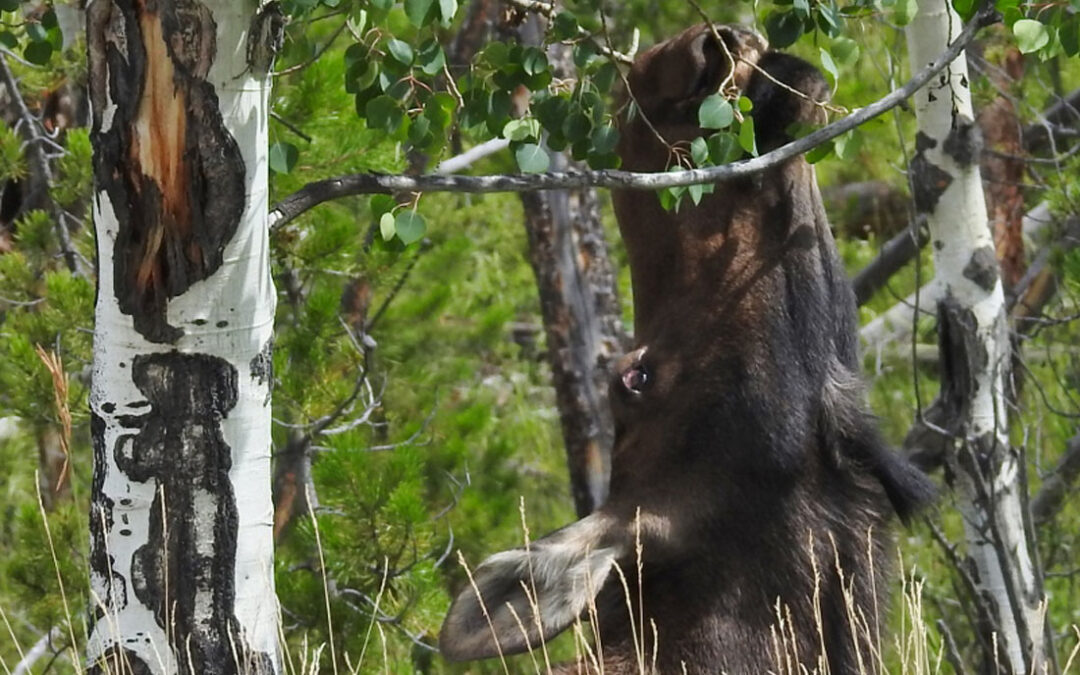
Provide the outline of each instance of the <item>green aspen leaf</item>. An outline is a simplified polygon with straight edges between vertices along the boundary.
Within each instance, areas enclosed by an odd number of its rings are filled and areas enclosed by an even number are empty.
[[[553,131],[548,134],[546,141],[546,147],[555,152],[560,152],[566,149],[570,142],[561,134],[561,131]]]
[[[892,16],[893,22],[900,26],[905,26],[911,22],[918,10],[918,0],[896,0],[895,4],[892,11]]]
[[[407,66],[412,64],[414,57],[413,51],[410,45],[403,41],[396,39],[390,39],[386,45],[392,57],[400,63]]]
[[[858,44],[855,40],[844,37],[834,38],[830,51],[831,56],[836,64],[845,67],[849,67],[855,64],[859,58],[860,50]]]
[[[446,62],[445,54],[440,44],[434,40],[429,40],[419,51],[416,56],[422,71],[426,74],[432,76],[438,74],[443,68]]]
[[[953,0],[952,5],[954,9],[961,18],[965,22],[971,19],[974,15],[978,3],[974,0]]]
[[[850,159],[854,157],[862,145],[862,136],[857,130],[853,130],[836,138],[833,142],[835,152],[838,158],[843,159]]]
[[[845,17],[856,18],[861,18],[869,16],[875,11],[872,6],[849,5],[840,9],[840,14]]]
[[[699,125],[705,129],[721,129],[729,127],[735,117],[730,103],[718,94],[712,94],[703,100],[698,110]]]
[[[791,4],[794,11],[804,17],[809,16],[810,12],[810,5],[809,0],[792,0]]]
[[[347,48],[344,54],[344,64],[347,71],[354,65],[358,63],[366,63],[368,56],[368,50],[365,45],[358,43],[354,43]]]
[[[410,21],[414,26],[419,27],[425,24],[428,14],[434,6],[434,0],[404,0],[404,6],[405,12]]]
[[[746,152],[753,156],[757,156],[758,152],[756,146],[756,142],[753,118],[747,117],[742,121],[738,134],[738,141],[741,148]]]
[[[531,143],[526,143],[518,147],[515,151],[515,158],[521,171],[525,173],[538,173],[546,171],[550,164],[550,160],[546,152],[539,145]]]
[[[18,10],[20,6],[20,0],[0,0],[0,11],[7,11],[12,12]]]
[[[568,12],[563,11],[556,15],[552,23],[551,30],[551,38],[556,41],[569,40],[578,36],[578,23],[575,17]]]
[[[284,142],[278,142],[270,146],[268,157],[269,168],[276,173],[281,174],[288,174],[294,167],[298,159],[299,153],[298,149],[292,144]]]
[[[581,70],[586,70],[590,64],[597,56],[596,46],[590,41],[586,40],[577,43],[574,47],[572,52],[575,66]]]
[[[699,204],[704,194],[705,186],[700,184],[688,186],[687,192],[695,206]]]
[[[597,127],[593,132],[591,138],[593,148],[596,153],[603,155],[608,155],[614,151],[619,139],[619,133],[617,129],[610,125],[605,125]]]
[[[487,102],[487,115],[489,119],[497,121],[501,124],[510,114],[512,103],[509,92],[504,91],[493,91],[490,96]]]
[[[717,165],[721,165],[729,163],[737,159],[741,156],[742,152],[737,139],[733,133],[727,132],[711,135],[706,141],[709,151],[709,157],[713,164]]]
[[[48,36],[46,28],[38,22],[29,22],[25,24],[25,28],[27,36],[31,41],[41,41],[46,40]]]
[[[410,210],[406,210],[398,213],[394,221],[394,228],[399,239],[406,245],[416,242],[423,237],[426,231],[426,223],[423,217],[414,211]]]
[[[12,32],[4,30],[6,31],[0,31],[0,44],[10,49],[15,49],[18,45],[18,39]]]
[[[820,2],[815,7],[818,27],[830,37],[836,37],[840,35],[841,31],[841,19],[839,11],[834,4],[826,2]]]
[[[595,170],[610,169],[615,169],[619,168],[621,161],[620,157],[614,153],[593,153],[588,156],[588,164],[590,168]]]
[[[619,72],[617,66],[611,61],[606,61],[599,66],[592,78],[593,84],[598,91],[611,91],[615,82]]]
[[[1050,36],[1046,26],[1037,20],[1027,19],[1020,19],[1013,24],[1012,29],[1017,40],[1017,45],[1021,52],[1025,54],[1037,51],[1048,44],[1050,40]]]
[[[835,86],[838,79],[838,69],[830,53],[823,48],[819,48],[819,51],[822,67],[831,77]]]
[[[395,226],[395,218],[393,214],[389,212],[386,212],[381,215],[379,219],[379,225],[380,233],[384,241],[388,241],[392,239],[396,233]]]
[[[773,12],[765,19],[765,29],[771,46],[779,49],[789,46],[798,40],[803,32],[803,20],[794,12],[790,10],[785,12]]]
[[[419,115],[412,119],[412,122],[409,127],[408,136],[410,142],[417,147],[424,147],[433,141],[433,135],[431,129],[432,126],[429,118],[423,115]]]
[[[806,153],[805,158],[808,163],[813,164],[818,162],[832,154],[834,150],[834,145],[833,141],[829,141],[817,146]]]
[[[28,43],[23,51],[23,56],[26,60],[35,65],[44,65],[48,63],[51,57],[54,48],[52,44],[45,40]]]
[[[430,122],[433,129],[443,132],[450,127],[453,119],[453,106],[448,110],[444,107],[443,103],[432,97],[425,106],[423,114]]]
[[[740,111],[744,113],[750,112],[753,108],[753,104],[752,100],[745,96],[740,96],[737,103]]]
[[[368,128],[382,130],[389,134],[394,134],[401,127],[404,117],[404,112],[396,100],[386,95],[381,95],[374,98],[367,103],[365,109]]]
[[[542,125],[550,132],[561,132],[562,126],[570,109],[569,99],[559,96],[551,96],[536,102],[533,106],[533,112]]]
[[[457,0],[439,0],[439,9],[441,22],[444,27],[448,27],[452,22],[458,8],[458,4]]]
[[[482,52],[483,59],[493,68],[500,69],[506,66],[510,60],[510,48],[505,42],[492,42],[485,46]]]
[[[691,157],[695,165],[699,167],[704,166],[709,159],[709,152],[708,145],[704,138],[700,137],[696,137],[691,143]]]
[[[588,138],[592,131],[592,120],[583,112],[579,111],[571,114],[565,119],[562,129],[564,135],[570,142],[576,142]]]
[[[546,72],[548,68],[548,61],[546,56],[542,50],[534,47],[529,47],[524,52],[521,64],[525,72],[529,75],[535,75],[541,73]]]
[[[437,106],[444,114],[448,116],[452,115],[457,108],[458,102],[456,98],[451,94],[446,92],[438,92],[433,95],[428,103],[429,107],[433,104]]]
[[[370,0],[371,4],[375,9],[382,10],[386,11],[392,8],[394,4],[394,0]]]
[[[540,130],[540,126],[537,120],[530,118],[523,118],[509,121],[504,127],[501,135],[508,140],[513,141],[519,141],[534,140],[539,138]]]
[[[657,192],[657,195],[660,199],[660,206],[665,211],[673,211],[676,206],[678,206],[678,199],[672,191],[672,188],[665,188]]]

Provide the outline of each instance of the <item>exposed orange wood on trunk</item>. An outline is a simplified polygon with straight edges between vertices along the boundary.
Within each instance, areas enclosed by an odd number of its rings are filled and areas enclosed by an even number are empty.
[[[1011,288],[1020,280],[1026,269],[1022,231],[1022,218],[1024,211],[1024,197],[1020,190],[1025,171],[1025,163],[1022,158],[1025,152],[1021,136],[1021,126],[1013,103],[1006,95],[999,95],[978,113],[978,123],[982,131],[986,147],[998,154],[984,153],[981,165],[987,201],[988,216],[991,223],[996,251],[1006,288]],[[1015,47],[1007,47],[996,61],[1000,62],[985,73],[998,89],[1006,93],[1016,88],[1016,82],[1023,76],[1023,57]]]
[[[183,89],[176,86],[174,65],[163,34],[160,15],[147,9],[145,3],[140,3],[139,19],[146,56],[146,65],[144,86],[133,128],[134,133],[131,148],[134,169],[142,172],[144,181],[148,179],[156,184],[161,195],[161,219],[145,237],[146,246],[136,277],[137,284],[144,289],[161,278],[161,249],[170,240],[184,240],[191,229],[191,214],[189,204],[188,169],[184,152],[187,127],[186,104]],[[196,261],[202,256],[196,250],[187,252],[190,259]],[[138,185],[143,181],[135,180],[133,184]]]

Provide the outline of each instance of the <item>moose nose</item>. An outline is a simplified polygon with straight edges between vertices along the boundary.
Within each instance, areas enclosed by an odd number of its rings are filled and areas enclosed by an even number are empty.
[[[642,347],[625,355],[620,359],[617,365],[620,380],[625,390],[634,394],[641,394],[649,382],[650,376],[643,363],[643,359],[648,347]]]

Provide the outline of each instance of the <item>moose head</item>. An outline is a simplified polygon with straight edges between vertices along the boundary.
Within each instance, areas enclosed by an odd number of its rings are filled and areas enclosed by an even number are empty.
[[[882,443],[857,376],[854,297],[836,253],[811,165],[797,157],[751,178],[720,184],[696,206],[684,203],[678,211],[664,211],[654,193],[625,190],[612,195],[629,258],[634,296],[636,349],[618,362],[610,384],[615,433],[609,500],[594,513],[525,547],[495,554],[479,566],[448,612],[439,643],[444,656],[458,661],[535,649],[581,618],[595,621],[607,672],[731,672],[774,672],[779,639],[787,654],[812,670],[827,665],[832,673],[850,673],[869,652],[889,555],[888,525],[895,513],[905,518],[933,493],[926,478]],[[700,102],[723,86],[736,86],[752,101],[758,149],[763,152],[786,143],[793,125],[821,123],[828,89],[818,70],[798,58],[768,50],[762,38],[742,28],[701,25],[645,52],[635,61],[628,77],[632,114],[623,115],[619,152],[626,170],[661,171],[668,165],[671,148],[702,135],[697,116]]]

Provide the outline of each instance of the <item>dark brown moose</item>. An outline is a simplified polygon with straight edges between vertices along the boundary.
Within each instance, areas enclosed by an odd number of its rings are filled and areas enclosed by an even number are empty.
[[[609,499],[598,511],[521,549],[499,552],[480,565],[449,611],[440,636],[441,653],[455,661],[533,650],[580,619],[593,621],[599,644],[591,648],[607,673],[758,673],[806,670],[842,675],[876,668],[873,643],[890,559],[888,525],[895,512],[903,518],[932,496],[925,476],[889,450],[880,438],[857,376],[854,300],[826,220],[813,168],[801,157],[744,180],[721,184],[696,207],[685,200],[679,211],[664,211],[653,192],[616,191],[612,198],[631,264],[637,349],[623,358],[610,385],[616,432]],[[670,158],[666,144],[685,143],[702,134],[696,117],[701,100],[731,82],[751,98],[759,152],[787,143],[792,125],[820,123],[827,86],[817,69],[798,58],[767,50],[761,37],[740,28],[720,27],[726,51],[707,26],[698,26],[641,54],[628,74],[636,112],[623,120],[619,152],[628,171],[664,171]],[[588,655],[562,672],[594,671]],[[806,94],[799,97],[774,79]]]

